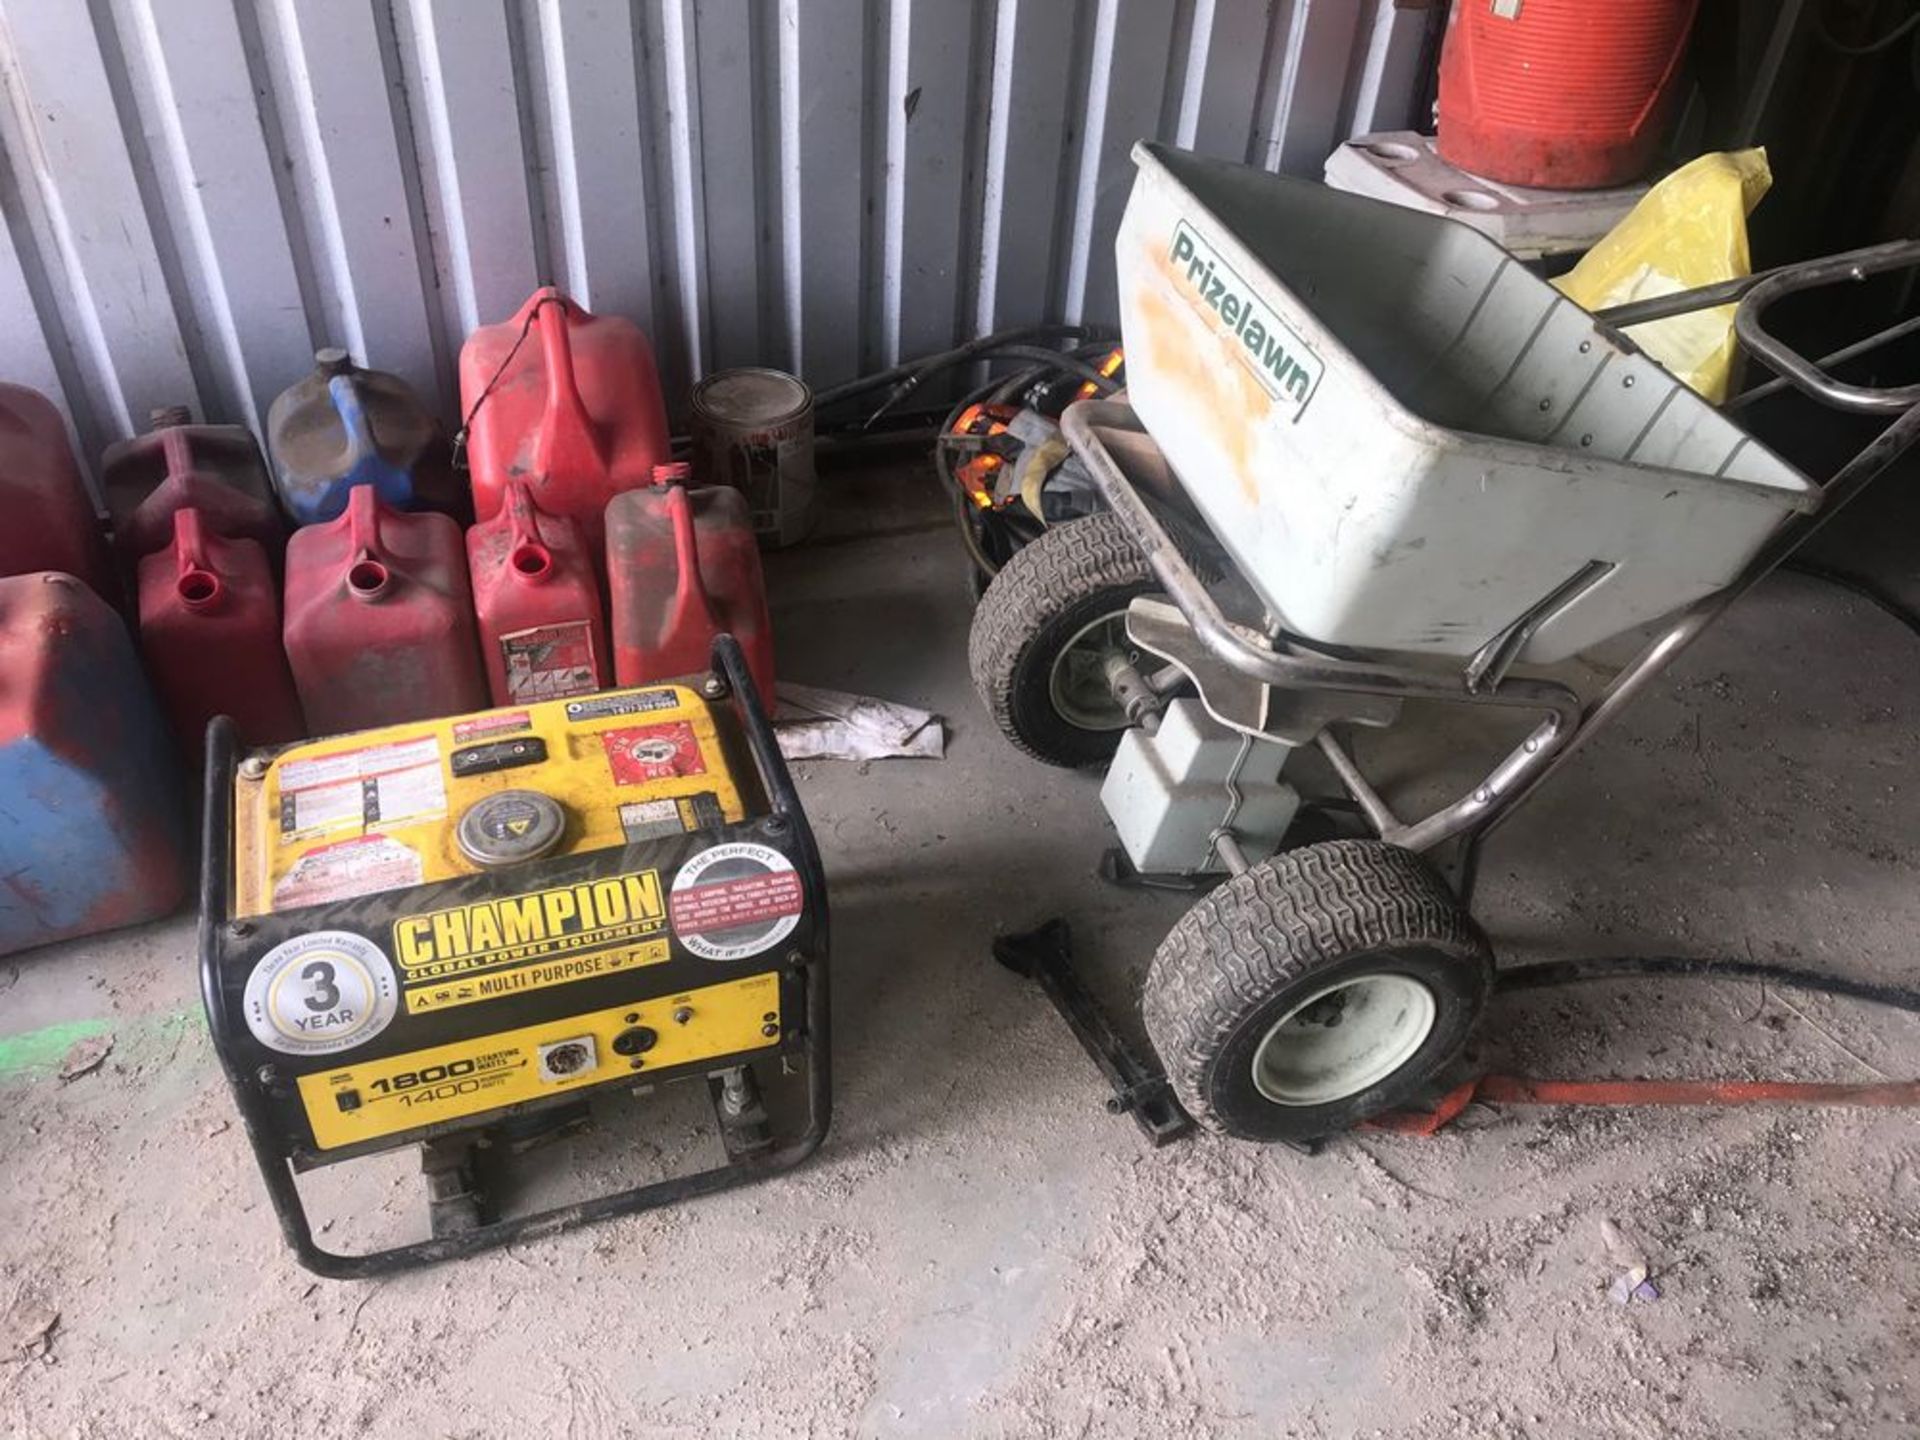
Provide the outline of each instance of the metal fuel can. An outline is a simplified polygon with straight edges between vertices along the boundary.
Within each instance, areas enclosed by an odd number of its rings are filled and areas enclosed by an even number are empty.
[[[814,446],[813,396],[808,386],[792,374],[768,368],[738,368],[711,373],[694,388],[691,399],[694,472],[701,485],[727,485],[747,497],[753,531],[763,546],[780,547],[798,542],[812,530],[818,509]]]

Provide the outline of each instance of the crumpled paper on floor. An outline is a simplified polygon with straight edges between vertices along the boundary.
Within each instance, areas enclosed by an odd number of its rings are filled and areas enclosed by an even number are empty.
[[[944,726],[939,716],[914,707],[837,691],[781,682],[777,686],[777,706],[773,722],[781,751],[788,760],[817,759],[944,758]]]

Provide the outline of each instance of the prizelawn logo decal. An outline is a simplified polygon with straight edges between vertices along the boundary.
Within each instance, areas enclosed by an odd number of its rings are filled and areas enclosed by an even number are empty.
[[[1239,355],[1272,396],[1292,405],[1292,418],[1297,420],[1318,387],[1324,368],[1319,358],[1183,220],[1176,224],[1170,255],[1176,278],[1188,288],[1200,305],[1214,312],[1238,347]]]

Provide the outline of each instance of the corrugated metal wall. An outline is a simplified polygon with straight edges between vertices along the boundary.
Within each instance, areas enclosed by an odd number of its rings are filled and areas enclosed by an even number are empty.
[[[1112,318],[1111,238],[1130,183],[1129,146],[1146,135],[1307,175],[1348,132],[1404,125],[1429,10],[1417,0],[437,0],[0,0],[7,105],[0,107],[0,373],[62,399],[89,459],[167,402],[258,426],[274,393],[306,371],[317,344],[344,344],[367,363],[400,372],[454,415],[456,351],[467,329],[508,315],[539,282],[559,282],[594,309],[630,314],[654,335],[671,397],[706,369],[752,361],[787,366],[822,384],[995,327],[1049,318]]]

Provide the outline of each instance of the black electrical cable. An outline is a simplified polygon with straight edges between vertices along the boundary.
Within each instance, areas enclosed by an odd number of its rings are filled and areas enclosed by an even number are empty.
[[[850,397],[863,394],[901,380],[929,367],[936,370],[981,357],[984,353],[1001,347],[1054,338],[1089,340],[1110,340],[1117,337],[1109,326],[1054,323],[1021,327],[978,337],[952,349],[908,360],[886,370],[855,378],[817,392],[814,398],[816,410],[826,408]]]
[[[1675,978],[1756,980],[1783,988],[1833,995],[1920,1014],[1920,990],[1827,974],[1801,967],[1731,959],[1672,956],[1594,957],[1527,964],[1500,970],[1496,976],[1496,989],[1502,992],[1534,990],[1611,979],[1652,976]]]
[[[1851,57],[1863,57],[1882,52],[1892,46],[1920,25],[1920,10],[1895,26],[1886,34],[1871,41],[1857,44],[1842,41],[1833,35],[1820,5],[1816,5],[1811,12],[1812,29],[1823,44],[1840,55]]]
[[[466,468],[466,446],[472,424],[482,406],[488,399],[524,344],[540,314],[548,305],[564,303],[559,295],[548,295],[541,298],[529,312],[511,346],[466,413],[452,440],[451,451],[454,468],[461,471]]]
[[[1112,393],[1118,389],[1117,383],[1089,362],[1070,352],[1023,344],[1002,344],[961,355],[942,356],[923,365],[898,382],[865,422],[866,427],[874,424],[934,375],[962,364],[991,359],[1014,359],[1037,360],[1049,368],[1073,374],[1093,384],[1104,393]]]

